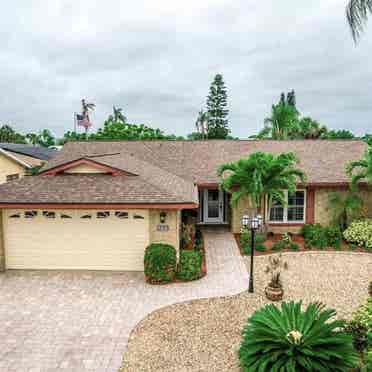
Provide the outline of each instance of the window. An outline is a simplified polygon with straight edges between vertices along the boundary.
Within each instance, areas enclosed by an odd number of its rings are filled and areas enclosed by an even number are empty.
[[[92,217],[92,215],[88,214],[81,216],[81,219],[91,219]]]
[[[37,216],[38,212],[33,210],[29,211],[25,211],[24,213],[24,217],[27,218],[35,218],[33,217]]]
[[[128,212],[116,211],[115,214],[116,217],[122,219],[128,219],[129,215],[128,217]]]
[[[274,200],[268,214],[269,216],[269,221],[275,223],[290,223],[294,222],[296,223],[300,223],[305,221],[305,212],[306,198],[306,194],[304,190],[298,190],[291,194],[287,192],[285,193],[286,203],[287,204],[283,205],[279,202]]]
[[[60,218],[61,216],[61,219],[69,219],[73,218],[69,215],[65,214],[61,214]]]
[[[51,211],[43,211],[42,214],[45,217],[50,219],[54,219],[55,217],[55,212]]]
[[[101,212],[97,212],[97,218],[99,219],[106,218],[110,216],[110,212],[108,211],[99,211]]]
[[[9,218],[20,218],[21,216],[21,214],[20,213],[16,213],[11,215],[10,214]]]
[[[136,214],[132,217],[135,219],[143,219],[145,218],[141,215]]]
[[[8,175],[7,174],[6,179],[7,182],[12,181],[18,179],[19,179],[19,174],[10,174],[12,175]]]

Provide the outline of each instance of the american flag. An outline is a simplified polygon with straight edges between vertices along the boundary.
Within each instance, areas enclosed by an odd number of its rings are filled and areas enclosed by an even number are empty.
[[[87,129],[92,126],[92,123],[90,121],[88,115],[76,114],[76,122],[78,126],[81,126]]]

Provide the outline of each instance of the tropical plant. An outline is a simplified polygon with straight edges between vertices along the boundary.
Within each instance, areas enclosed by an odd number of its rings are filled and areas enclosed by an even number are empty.
[[[112,117],[113,121],[120,122],[118,121],[125,123],[127,119],[125,115],[123,114],[123,110],[124,109],[113,106],[113,113]]]
[[[209,139],[226,139],[230,131],[228,127],[228,121],[227,117],[229,112],[227,108],[227,93],[222,74],[216,74],[210,88],[209,94],[207,98],[207,119],[208,125],[207,134]]]
[[[299,139],[317,139],[322,137],[326,135],[327,131],[327,128],[316,121],[309,117],[304,117],[299,120],[298,124],[297,129],[292,135],[292,137]]]
[[[280,254],[277,256],[270,256],[269,259],[269,263],[266,267],[265,272],[266,273],[270,275],[270,279],[269,286],[275,288],[282,288],[281,275],[282,270],[287,270],[288,266],[287,262],[282,259],[282,255]]]
[[[296,189],[296,185],[298,181],[305,182],[306,177],[303,171],[295,167],[298,162],[296,156],[292,153],[283,153],[278,155],[262,152],[257,152],[252,154],[248,157],[235,162],[225,164],[218,168],[218,174],[221,179],[221,187],[226,191],[232,194],[231,202],[233,207],[236,207],[239,200],[244,197],[249,197],[254,207],[259,207],[263,197],[268,196],[270,206],[273,198],[284,205],[286,204],[285,194],[285,190],[292,194]]]
[[[352,221],[360,217],[363,205],[363,200],[358,195],[353,192],[349,192],[345,193],[334,192],[329,194],[328,199],[328,207],[332,215],[332,223],[337,226],[343,231],[345,230]]]
[[[26,139],[24,135],[15,131],[10,125],[2,125],[0,128],[0,142],[13,143],[18,143],[22,144],[26,143]]]
[[[266,306],[256,311],[248,320],[243,332],[243,338],[239,352],[240,361],[243,371],[264,371],[303,372],[307,371],[346,372],[358,364],[358,356],[353,348],[351,335],[344,331],[345,322],[333,319],[337,312],[332,309],[326,309],[324,304],[312,303],[303,311],[301,302],[296,303],[292,302],[287,303],[283,302],[280,308],[272,304]]]
[[[208,113],[201,110],[198,114],[198,116],[195,124],[196,128],[196,132],[195,135],[198,134],[199,136],[199,138],[192,138],[195,139],[204,139],[208,137]]]
[[[290,139],[293,133],[298,131],[298,125],[299,113],[296,107],[281,100],[278,104],[272,106],[272,111],[270,117],[265,118],[264,123],[264,128],[258,135],[259,138],[269,138],[277,140],[283,140]]]
[[[284,249],[288,249],[296,251],[300,249],[300,248],[299,244],[295,243],[292,239],[291,235],[287,233],[284,233],[281,239],[273,244],[271,249],[275,251],[279,251]]]
[[[369,16],[372,12],[372,0],[349,0],[347,7],[347,18],[352,34],[354,41],[357,41],[364,30],[366,24]]]
[[[352,190],[357,190],[359,181],[365,181],[368,183],[372,184],[372,146],[369,146],[364,155],[363,158],[357,161],[350,162],[347,166],[347,172],[351,180],[351,186]]]
[[[327,139],[354,139],[355,137],[355,136],[351,131],[347,130],[330,130],[328,131],[322,135],[322,138]]]
[[[361,247],[364,247],[368,249],[372,249],[372,219],[364,219],[366,220],[356,221],[352,222],[349,227],[345,230],[343,234],[345,239],[350,243],[356,244]]]
[[[160,283],[164,283],[171,282],[175,278],[176,270],[177,259],[176,255],[176,251],[174,247],[170,245],[161,243],[153,243],[148,246],[145,251],[144,262],[144,271],[148,282],[155,284]]]

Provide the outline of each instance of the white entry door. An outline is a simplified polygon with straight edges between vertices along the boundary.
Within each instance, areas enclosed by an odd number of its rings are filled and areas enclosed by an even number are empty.
[[[223,197],[223,191],[218,189],[204,189],[204,223],[222,223],[223,221],[224,202]]]

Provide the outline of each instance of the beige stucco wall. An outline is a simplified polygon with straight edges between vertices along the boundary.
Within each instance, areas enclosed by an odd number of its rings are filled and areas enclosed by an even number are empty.
[[[4,211],[0,210],[0,272],[4,271],[5,269],[5,257],[4,240],[4,236],[3,217],[3,212]]]
[[[8,175],[15,174],[19,174],[20,177],[24,176],[26,171],[24,167],[16,162],[16,161],[12,160],[3,154],[0,154],[0,183],[5,183],[6,181],[6,176]]]
[[[161,242],[173,245],[178,251],[180,243],[180,234],[181,212],[178,210],[159,210],[150,210],[150,242],[152,243]],[[169,231],[159,231],[156,226],[160,225],[160,213],[163,211],[167,213],[166,220],[167,221],[163,224],[169,226]]]
[[[86,164],[81,164],[71,168],[67,169],[64,173],[106,173],[105,171],[96,167],[91,166]]]
[[[315,191],[315,209],[314,211],[315,223],[319,223],[323,225],[329,225],[332,221],[332,213],[329,208],[329,204],[328,200],[330,194],[336,192],[346,195],[347,190],[321,189]],[[361,190],[358,194],[363,199],[364,203],[363,211],[364,211],[366,217],[372,217],[372,189]]]
[[[240,233],[241,231],[241,221],[244,214],[251,214],[253,210],[252,207],[251,203],[249,198],[244,197],[239,200],[236,207],[235,208],[231,206],[231,231],[234,233]]]

